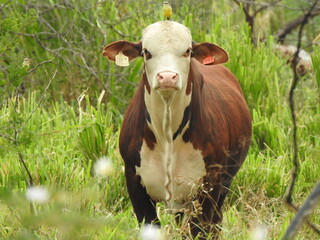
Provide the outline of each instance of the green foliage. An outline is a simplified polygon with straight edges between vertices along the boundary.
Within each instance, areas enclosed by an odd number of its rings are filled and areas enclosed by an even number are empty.
[[[95,123],[95,124],[87,128],[86,128],[79,133],[80,145],[87,159],[97,159],[102,156],[106,156],[106,143],[105,136],[106,138],[105,128],[101,125],[97,123]]]
[[[23,63],[24,56],[23,55],[23,51],[21,51],[21,46],[19,42],[19,37],[18,37],[21,32],[32,33],[36,25],[37,17],[37,11],[34,9],[30,9],[23,13],[17,11],[13,11],[9,12],[7,16],[0,21],[0,66],[5,70],[1,72],[0,77],[0,103],[3,103],[5,101],[5,97],[11,94],[21,85],[23,78],[27,74],[28,66]]]
[[[134,92],[141,75],[143,64],[142,59],[133,60],[128,68],[119,68],[101,56],[102,46],[120,39],[139,41],[143,27],[162,19],[161,12],[162,2],[143,1],[61,1],[55,0],[38,2],[14,0],[0,6],[4,17],[0,21],[0,221],[0,239],[138,239],[139,231],[126,190],[122,162],[118,149],[119,126],[122,120],[122,114]],[[283,7],[273,7],[270,16],[270,27],[264,33],[263,41],[253,45],[250,36],[250,31],[242,11],[230,1],[197,1],[185,0],[172,3],[174,11],[173,20],[183,23],[190,28],[196,42],[208,41],[216,43],[226,49],[230,59],[227,65],[239,80],[250,109],[253,121],[253,136],[251,149],[245,162],[235,179],[226,202],[222,233],[222,239],[250,239],[252,230],[258,223],[267,225],[269,239],[279,239],[294,216],[286,208],[281,200],[291,179],[291,140],[292,126],[287,100],[289,88],[292,80],[292,72],[286,61],[275,54],[273,35],[285,21],[292,20],[298,11]],[[302,78],[295,92],[298,130],[299,159],[301,166],[293,200],[300,205],[319,179],[320,119],[319,93],[320,79],[320,55],[319,46],[313,46],[312,55],[314,70]],[[25,197],[27,175],[19,160],[19,155],[23,158],[35,184],[47,187],[50,193],[50,200],[44,204],[30,204]],[[158,208],[163,229],[174,239],[183,239],[184,235],[173,222],[173,217],[165,211],[165,207],[159,203]],[[92,174],[92,167],[97,159],[103,156],[110,157],[115,169],[109,177],[99,179]],[[305,39],[312,40],[319,29],[318,19],[313,19],[306,28]],[[305,227],[297,239],[311,239],[316,236]],[[309,220],[319,222],[319,208]],[[257,16],[257,23],[265,17],[262,13]],[[51,78],[56,69],[58,74]],[[291,39],[296,38],[294,30]],[[27,72],[36,67],[35,71]]]
[[[314,69],[316,80],[318,88],[320,88],[320,68],[319,70],[320,62],[320,44],[318,44],[318,45],[314,47],[314,54],[312,56],[313,67]]]

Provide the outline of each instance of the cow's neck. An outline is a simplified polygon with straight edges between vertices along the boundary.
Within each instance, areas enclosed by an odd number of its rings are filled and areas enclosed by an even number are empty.
[[[150,120],[151,120],[148,124],[150,128],[154,133],[156,137],[160,142],[164,140],[168,143],[172,142],[174,133],[178,130],[184,117],[184,113],[186,108],[190,105],[191,98],[191,94],[187,95],[185,89],[182,89],[173,93],[160,93],[156,91],[145,91],[145,102],[147,110],[150,116]]]

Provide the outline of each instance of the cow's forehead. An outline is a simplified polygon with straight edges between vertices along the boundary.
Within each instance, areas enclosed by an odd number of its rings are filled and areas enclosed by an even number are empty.
[[[191,46],[192,42],[192,38],[190,30],[182,24],[172,21],[162,21],[150,25],[144,29],[142,39],[142,43],[143,47],[148,47],[151,45],[156,46],[163,45],[167,46],[175,43],[179,43],[183,47],[187,46]]]

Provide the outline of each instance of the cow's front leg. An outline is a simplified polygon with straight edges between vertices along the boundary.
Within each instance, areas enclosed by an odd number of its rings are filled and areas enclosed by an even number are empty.
[[[152,200],[141,183],[141,177],[136,174],[135,167],[127,164],[125,167],[126,183],[130,198],[139,224],[143,222],[147,224],[153,224],[160,225],[156,212],[156,202]]]

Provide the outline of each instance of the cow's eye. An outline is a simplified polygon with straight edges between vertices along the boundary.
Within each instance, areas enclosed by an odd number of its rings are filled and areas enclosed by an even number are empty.
[[[189,57],[191,55],[192,51],[191,47],[190,49],[189,47],[183,55],[185,57]]]
[[[143,49],[143,55],[145,56],[146,60],[148,60],[152,58],[152,56],[150,52],[146,49]]]

